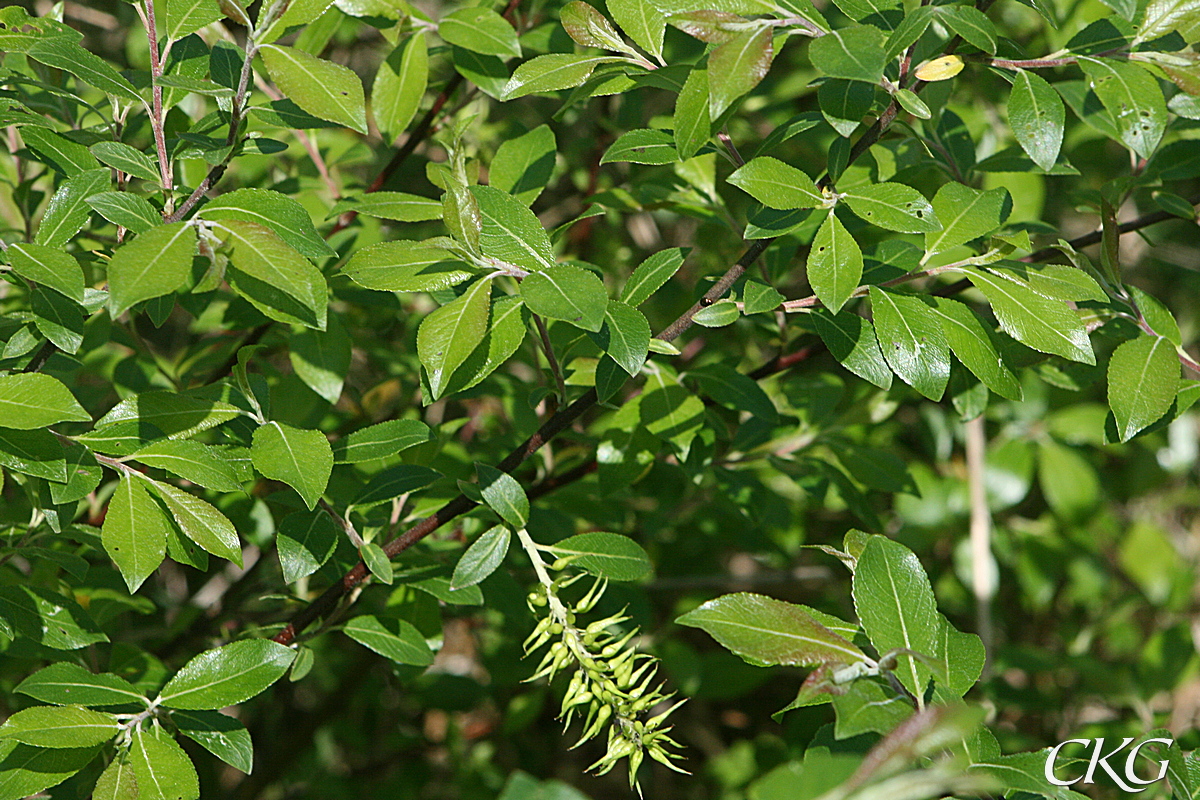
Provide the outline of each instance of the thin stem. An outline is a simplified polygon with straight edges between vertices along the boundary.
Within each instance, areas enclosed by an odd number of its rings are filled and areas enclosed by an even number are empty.
[[[531,314],[538,330],[543,351],[554,378],[559,397],[565,401],[566,395],[566,386],[559,363],[556,357],[544,322],[538,314]]]
[[[150,118],[159,166],[161,184],[166,197],[164,209],[170,215],[169,210],[173,202],[171,195],[173,184],[170,165],[166,147],[162,95],[162,89],[157,80],[162,77],[164,68],[157,38],[154,0],[144,0],[146,29],[149,42],[151,71],[153,84],[152,89],[152,109]]]
[[[982,415],[965,423],[967,468],[970,500],[970,542],[972,587],[975,598],[977,630],[985,649],[984,679],[990,675],[991,662],[994,652],[994,635],[992,613],[992,602],[996,593],[995,567],[991,549],[991,534],[992,522],[986,492],[986,437]]]
[[[745,165],[745,160],[740,154],[733,142],[726,128],[717,133],[718,138],[726,148],[735,164],[740,167]]]

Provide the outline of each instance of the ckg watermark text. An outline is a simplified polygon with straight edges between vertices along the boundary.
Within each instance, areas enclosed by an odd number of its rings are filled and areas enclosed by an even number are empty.
[[[1056,745],[1049,751],[1045,766],[1045,777],[1051,784],[1067,787],[1080,783],[1092,784],[1098,767],[1104,771],[1124,792],[1140,793],[1150,785],[1165,778],[1168,770],[1168,761],[1158,761],[1159,770],[1156,776],[1146,779],[1140,778],[1135,772],[1135,765],[1142,747],[1151,743],[1159,743],[1169,747],[1174,740],[1163,738],[1152,738],[1141,741],[1129,751],[1124,763],[1124,776],[1120,775],[1108,761],[1137,740],[1131,737],[1122,739],[1120,744],[1105,754],[1105,739],[1070,739]],[[1055,764],[1061,750],[1069,744],[1092,745],[1092,751],[1085,774],[1069,780],[1060,779],[1055,774]]]

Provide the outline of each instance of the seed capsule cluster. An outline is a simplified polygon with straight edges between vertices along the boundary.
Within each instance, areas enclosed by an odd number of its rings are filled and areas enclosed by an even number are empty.
[[[546,577],[528,597],[529,608],[541,619],[524,644],[527,656],[549,645],[530,681],[545,678],[552,681],[559,673],[571,673],[570,681],[562,701],[560,717],[568,727],[577,715],[583,720],[583,731],[575,748],[607,731],[608,743],[606,754],[588,768],[598,774],[607,774],[622,758],[628,758],[630,787],[639,789],[636,775],[646,755],[677,772],[687,773],[673,762],[681,756],[671,750],[680,746],[669,735],[671,728],[663,725],[667,718],[683,701],[678,701],[656,715],[646,718],[647,713],[672,699],[672,693],[664,693],[657,676],[658,659],[637,651],[632,643],[638,632],[636,628],[621,632],[620,626],[630,618],[620,613],[579,626],[575,619],[592,611],[607,587],[607,581],[597,578],[582,599],[570,604],[561,599],[559,592],[585,577],[583,573],[565,574],[571,559],[562,557],[548,567],[561,575],[551,580],[536,548],[532,554],[539,577]]]

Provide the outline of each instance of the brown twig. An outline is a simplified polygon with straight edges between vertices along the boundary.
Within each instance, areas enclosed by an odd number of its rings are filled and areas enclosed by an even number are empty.
[[[170,164],[166,148],[163,107],[163,92],[158,80],[163,74],[164,70],[157,37],[155,10],[153,0],[144,0],[146,30],[149,43],[152,83],[152,111],[150,119],[159,166],[162,188],[168,197],[168,208],[170,204],[170,196],[173,186]]]

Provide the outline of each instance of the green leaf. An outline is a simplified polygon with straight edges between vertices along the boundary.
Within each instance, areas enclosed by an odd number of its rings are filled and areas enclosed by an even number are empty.
[[[895,293],[872,285],[870,292],[873,316],[880,347],[886,360],[896,374],[923,395],[935,401],[940,399],[949,380],[950,368],[950,349],[942,327],[930,308],[921,298]]]
[[[136,780],[127,753],[118,752],[98,779],[91,800],[138,800],[138,790]]]
[[[38,706],[19,711],[8,718],[0,728],[0,739],[10,739],[38,747],[55,748],[80,748],[96,746],[115,737],[119,730],[116,718],[109,714],[76,706]]]
[[[1076,450],[1049,437],[1038,439],[1037,457],[1039,485],[1046,500],[1056,515],[1070,522],[1083,522],[1098,503],[1101,489],[1097,474],[1087,459]]]
[[[284,482],[296,490],[311,510],[324,492],[332,470],[333,456],[328,440],[319,430],[304,430],[276,422],[269,422],[255,429],[251,450],[251,457],[254,467],[266,477]]]
[[[722,327],[734,323],[740,317],[740,313],[735,302],[730,299],[723,299],[700,309],[692,318],[693,322],[702,326],[711,328]]]
[[[778,423],[779,418],[777,410],[767,394],[757,382],[728,365],[723,363],[711,363],[688,371],[687,376],[695,380],[703,392],[717,402],[737,410],[746,411],[770,424]]]
[[[606,532],[591,532],[568,537],[544,548],[558,557],[569,557],[575,565],[587,572],[598,577],[619,581],[634,581],[644,576],[652,570],[649,557],[637,543],[628,537]]]
[[[880,654],[903,648],[928,656],[934,655],[940,624],[935,598],[927,577],[916,556],[907,548],[882,536],[871,536],[858,558],[851,587],[857,615],[872,644]],[[928,668],[910,656],[902,655],[898,658],[897,676],[908,691],[923,697],[930,674]]]
[[[193,710],[214,710],[243,702],[263,692],[284,674],[295,656],[294,650],[266,639],[246,639],[206,651],[190,660],[163,688],[159,698],[160,705],[170,708]]]
[[[429,467],[407,464],[402,464],[381,471],[372,476],[355,500],[354,505],[358,507],[367,507],[391,500],[400,496],[425,487],[441,476]]]
[[[22,127],[21,138],[26,146],[39,158],[69,178],[86,171],[99,169],[101,165],[93,153],[83,145],[59,135],[48,128],[28,124]]]
[[[407,128],[415,115],[428,84],[429,73],[427,45],[424,34],[414,33],[399,46],[395,48],[379,66],[374,79],[371,93],[372,111],[377,125],[385,140],[392,142]]]
[[[442,17],[437,27],[439,35],[447,42],[477,53],[502,57],[521,57],[521,51],[516,32],[510,23],[495,11],[484,7],[472,7],[458,10]]]
[[[335,254],[316,229],[309,214],[299,202],[278,192],[259,188],[243,188],[226,193],[206,203],[197,213],[198,217],[213,220],[238,220],[257,224],[272,230],[286,243],[308,258],[317,259]]]
[[[211,554],[229,560],[239,567],[243,566],[241,544],[236,530],[227,517],[206,501],[168,484],[152,481],[151,485],[166,505],[178,527],[189,539]]]
[[[148,492],[142,478],[124,474],[110,501],[101,532],[104,548],[117,566],[131,593],[135,592],[149,575],[155,571],[165,557],[168,523],[161,509]]]
[[[675,103],[672,127],[674,143],[680,159],[685,160],[694,156],[711,138],[712,122],[708,105],[709,87],[707,70],[691,69]]]
[[[0,428],[0,465],[11,471],[31,475],[64,484],[68,478],[63,448],[53,433],[39,426],[31,430],[16,430],[8,428]]]
[[[508,551],[511,539],[511,533],[508,528],[502,525],[496,525],[480,535],[461,556],[454,570],[451,582],[451,589],[459,589],[476,585],[488,577],[499,567]]]
[[[834,732],[835,738],[844,739],[866,733],[890,734],[897,725],[914,714],[913,707],[906,698],[871,680],[857,680],[852,683],[844,694],[834,694],[832,700],[836,717]]]
[[[269,44],[262,47],[260,51],[272,80],[287,97],[313,116],[342,124],[362,134],[367,134],[365,103],[362,85],[356,74],[346,67],[323,60],[295,48]]]
[[[830,209],[812,244],[807,262],[807,276],[815,294],[828,309],[836,314],[857,289],[862,278],[863,264],[862,253],[857,243],[835,214],[834,209]]]
[[[192,258],[196,250],[196,231],[193,226],[181,222],[151,228],[116,250],[107,267],[109,294],[108,304],[110,315],[115,318],[139,302],[174,292],[179,289],[191,272]]]
[[[91,422],[91,416],[86,412],[67,388],[58,380],[47,375],[36,373],[18,373],[0,377],[0,417],[7,427],[23,430],[39,429],[61,422]]]
[[[753,280],[746,280],[743,291],[743,313],[748,315],[773,311],[778,308],[786,298],[773,287]]]
[[[943,616],[939,614],[941,624],[935,642],[934,656],[941,664],[941,671],[945,677],[938,680],[940,686],[960,698],[980,679],[986,659],[986,650],[980,637],[976,634],[960,632]]]
[[[303,329],[289,338],[289,358],[296,375],[311,389],[331,404],[336,404],[342,393],[345,376],[349,373],[351,364],[351,341],[337,316],[330,318],[325,331]]]
[[[102,217],[115,225],[125,227],[135,234],[140,234],[163,224],[161,212],[143,198],[128,192],[101,192],[87,198],[87,204]]]
[[[431,394],[429,403],[442,396],[454,372],[467,358],[487,333],[490,308],[491,278],[473,283],[462,296],[430,313],[419,324],[417,339],[417,353],[428,377]]]
[[[82,303],[84,299],[84,279],[83,272],[77,260],[71,255],[57,248],[30,243],[11,243],[7,252],[13,271],[20,276],[53,289],[78,302]]]
[[[94,674],[83,667],[69,662],[58,662],[33,673],[18,684],[14,691],[27,695],[41,701],[58,705],[105,706],[135,703],[146,705],[149,701],[126,680],[112,673]]]
[[[1022,389],[1018,379],[1001,354],[1001,347],[993,330],[987,325],[966,305],[950,298],[936,297],[930,309],[939,319],[948,344],[955,355],[972,373],[990,389],[1000,395],[1011,400],[1021,400]]]
[[[553,132],[548,125],[541,125],[518,137],[506,139],[499,146],[489,168],[488,179],[491,186],[514,196],[524,205],[529,206],[534,202],[550,181],[555,165],[557,143]]]
[[[683,248],[671,248],[659,251],[648,257],[635,269],[626,282],[621,297],[621,302],[633,307],[639,306],[647,300],[677,272],[687,255],[687,250]]]
[[[838,78],[876,84],[881,80],[887,60],[882,32],[871,25],[854,25],[833,31],[814,40],[809,47],[809,56],[814,67],[830,78]]]
[[[57,785],[76,773],[95,758],[99,748],[46,749],[22,744],[12,740],[0,741],[0,800],[19,800],[39,794],[42,790]]]
[[[274,320],[324,329],[326,323],[327,287],[324,277],[316,267],[269,228],[255,223],[238,220],[222,220],[215,225],[226,232],[230,263],[226,271],[226,277],[231,287],[264,314]]]
[[[1146,4],[1145,9],[1134,44],[1156,39],[1176,31],[1187,43],[1196,41],[1200,32],[1200,7],[1195,0],[1151,0]]]
[[[605,322],[598,333],[589,333],[590,338],[626,372],[631,376],[635,376],[641,369],[647,358],[649,349],[650,331],[649,324],[644,315],[636,309],[624,303],[616,301],[609,301],[605,310]]]
[[[1063,303],[1046,298],[1022,283],[981,270],[966,270],[968,278],[987,298],[1003,330],[1018,341],[1036,350],[1091,365],[1096,363],[1087,332],[1077,313]]]
[[[359,463],[390,457],[410,447],[430,441],[432,437],[430,429],[426,424],[416,420],[389,420],[354,432],[332,444],[335,464]]]
[[[524,203],[501,189],[489,186],[471,186],[470,192],[477,202],[481,219],[480,246],[484,255],[534,271],[552,268],[555,263],[550,240],[540,222]]]
[[[1010,261],[1000,261],[987,266],[990,272],[1015,279],[1026,284],[1037,293],[1049,298],[1064,301],[1079,301],[1090,300],[1100,302],[1108,302],[1108,296],[1095,280],[1078,267],[1064,264],[1028,264]]]
[[[884,229],[906,233],[925,233],[939,231],[942,226],[930,202],[916,190],[904,184],[884,182],[855,187],[844,194],[844,199],[854,213],[868,222]]]
[[[0,586],[0,619],[5,621],[22,636],[48,647],[59,650],[74,650],[99,642],[110,641],[88,615],[73,599],[42,588],[23,586]]]
[[[581,46],[620,51],[627,49],[619,34],[602,14],[594,8],[581,0],[573,0],[560,9],[560,22],[570,37]]]
[[[393,566],[384,550],[376,542],[367,542],[362,545],[359,552],[362,561],[372,576],[380,582],[387,585],[392,585],[394,578]]]
[[[761,664],[778,664],[815,666],[823,664],[851,664],[864,662],[867,658],[854,644],[820,624],[802,607],[753,593],[735,593],[716,598],[677,618],[676,623],[705,630],[723,646],[735,653]]]
[[[1124,342],[1112,354],[1108,369],[1108,399],[1115,418],[1121,443],[1127,441],[1163,416],[1173,403],[1180,380],[1180,366],[1174,345],[1163,336],[1141,335],[1135,339]]]
[[[446,289],[468,280],[473,274],[457,256],[442,248],[411,241],[380,242],[357,250],[342,268],[343,273],[364,288],[385,291],[431,292]]]
[[[681,160],[674,144],[674,137],[665,131],[649,129],[638,129],[622,133],[601,157],[600,164],[620,162],[654,165],[669,164]]]
[[[488,333],[452,378],[446,390],[452,392],[464,391],[480,383],[515,353],[524,340],[529,322],[529,313],[519,296],[496,297],[492,302],[491,321]]]
[[[102,470],[91,450],[74,442],[60,442],[67,452],[67,483],[50,483],[49,487],[52,500],[57,504],[65,504],[75,502],[85,497],[97,488],[101,480]]]
[[[599,331],[604,323],[608,297],[603,283],[595,274],[575,266],[565,264],[553,266],[543,271],[531,274],[521,282],[521,295],[528,307],[532,312],[548,318],[562,320],[588,331]]]
[[[921,119],[927,120],[932,118],[932,112],[925,103],[921,100],[917,94],[907,89],[898,89],[893,96],[894,98],[905,111]]]
[[[434,655],[420,632],[411,624],[403,620],[384,618],[364,614],[351,620],[343,627],[343,632],[359,643],[397,663],[423,667],[428,666],[434,662]]]
[[[128,758],[138,787],[138,800],[197,800],[200,796],[198,777],[190,759],[170,734],[160,728],[140,728],[134,732]]]
[[[810,177],[800,170],[771,157],[756,157],[729,176],[728,181],[748,193],[769,208],[781,209],[817,208],[825,199]]]
[[[1062,100],[1049,83],[1031,71],[1017,70],[1007,107],[1010,126],[1017,141],[1034,162],[1043,170],[1050,170],[1056,163],[1063,139],[1065,120],[1065,108]]]
[[[1007,189],[997,188],[987,191],[977,190],[960,183],[950,182],[940,187],[932,202],[934,213],[943,225],[942,230],[925,233],[925,247],[928,255],[945,251],[990,233],[999,227],[1004,221],[1004,207],[1008,198]]]
[[[56,292],[35,285],[31,289],[29,296],[32,319],[38,331],[60,349],[69,354],[77,353],[82,343],[84,334],[84,315],[79,305]]]
[[[39,39],[25,52],[29,57],[46,65],[69,72],[81,80],[110,95],[139,105],[143,102],[132,84],[99,56],[64,37],[53,37]]]
[[[175,41],[207,25],[220,19],[224,16],[216,0],[166,0],[166,31],[168,40]]]
[[[151,157],[131,146],[120,142],[104,141],[92,145],[89,149],[94,156],[106,165],[132,176],[155,183],[159,182],[161,178],[156,163]]]
[[[1157,81],[1151,73],[1131,62],[1080,56],[1078,62],[1104,106],[1109,112],[1123,143],[1142,158],[1149,158],[1160,142],[1168,119],[1166,104]]]
[[[839,79],[829,79],[822,82],[818,88],[818,101],[822,116],[842,137],[848,137],[857,129],[874,104],[875,90],[872,85],[860,81]]]
[[[756,30],[745,31],[710,53],[708,63],[709,111],[711,119],[716,120],[738,99],[756,87],[769,71],[773,58],[773,29],[767,25]]]
[[[971,45],[988,54],[996,54],[998,35],[994,24],[983,12],[973,6],[959,5],[936,6],[938,12],[937,17],[947,28]]]
[[[478,463],[476,467],[479,485],[484,503],[513,528],[525,528],[529,514],[529,502],[521,485],[510,475],[486,464]]]
[[[292,583],[315,572],[328,561],[336,549],[340,532],[332,518],[323,511],[295,512],[285,517],[278,525],[276,535],[276,545],[285,583]]]
[[[520,65],[509,79],[500,96],[500,101],[507,101],[535,93],[547,93],[575,87],[586,81],[598,65],[623,60],[612,56],[599,57],[568,54],[548,54],[536,57]]]
[[[241,409],[229,403],[161,390],[150,390],[128,397],[116,405],[97,422],[97,430],[116,426],[120,423],[131,423],[152,428],[156,438],[164,435],[172,439],[185,439],[242,415]]]
[[[175,710],[171,716],[180,733],[196,742],[223,761],[246,774],[250,774],[253,766],[253,749],[250,734],[241,723],[231,717],[216,711],[191,711]]]
[[[501,98],[510,78],[509,71],[503,60],[497,57],[479,54],[459,47],[451,47],[454,67],[457,72],[475,85],[487,95],[495,99]]]
[[[200,486],[223,493],[240,491],[241,487],[231,464],[210,447],[191,440],[163,440],[149,445],[133,454],[131,459],[148,466],[161,468]]]
[[[654,57],[662,57],[663,43],[666,24],[665,15],[648,0],[608,0],[605,5],[613,19],[628,36],[640,47]]]
[[[34,239],[36,244],[54,247],[62,247],[75,236],[87,221],[91,210],[87,202],[88,198],[109,188],[112,175],[107,168],[82,172],[63,182],[47,205]]]
[[[379,191],[365,194],[360,197],[341,200],[330,210],[329,217],[335,217],[350,211],[375,217],[405,222],[414,222],[441,219],[443,215],[443,206],[441,201],[404,192]]]

